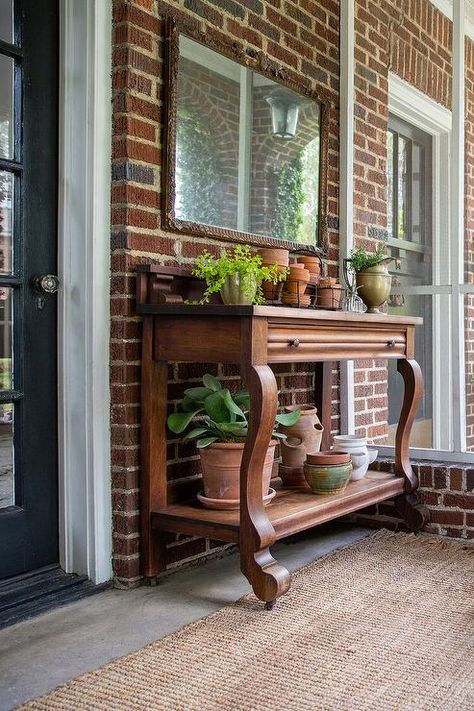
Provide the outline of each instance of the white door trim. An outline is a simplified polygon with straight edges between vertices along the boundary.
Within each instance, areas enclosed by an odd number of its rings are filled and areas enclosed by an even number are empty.
[[[88,575],[96,584],[111,579],[112,522],[111,518],[109,351],[110,316],[110,182],[111,160],[111,47],[112,15],[111,0],[63,0],[60,4],[60,47],[58,265],[61,282],[58,310],[59,469],[60,565],[68,572]]]
[[[433,294],[433,318],[433,450],[450,450],[452,446],[453,419],[451,407],[446,408],[446,403],[452,403],[452,377],[445,375],[450,373],[452,360],[451,343],[451,318],[448,297],[442,295],[452,293],[450,258],[451,253],[450,206],[450,172],[446,167],[450,165],[450,145],[452,129],[452,116],[451,112],[394,74],[389,73],[389,112],[431,135],[433,143],[433,203],[432,222],[433,262],[432,285],[409,290],[415,293]]]

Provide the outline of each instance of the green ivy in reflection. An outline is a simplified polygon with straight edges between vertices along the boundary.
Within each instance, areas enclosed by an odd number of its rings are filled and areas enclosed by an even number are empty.
[[[305,198],[303,186],[303,166],[301,155],[297,157],[274,170],[274,197],[272,227],[272,236],[291,241],[298,241],[299,230],[303,222],[303,205]]]
[[[176,172],[176,204],[175,208],[177,217],[189,221],[201,222],[207,224],[219,224],[221,208],[219,201],[219,186],[221,182],[219,161],[216,151],[216,140],[212,133],[210,125],[200,117],[196,111],[180,106],[178,113],[178,118]]]

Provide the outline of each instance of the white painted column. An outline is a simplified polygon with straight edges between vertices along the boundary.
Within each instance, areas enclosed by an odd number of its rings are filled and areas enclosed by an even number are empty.
[[[58,346],[59,532],[60,564],[65,571],[88,575],[96,584],[111,579],[112,520],[111,509],[109,352],[110,336],[110,198],[111,166],[111,48],[112,0],[64,0],[60,5],[59,197],[58,202],[58,271],[61,281],[58,305]]]
[[[353,245],[353,177],[354,147],[353,143],[354,131],[354,0],[341,0],[340,29],[340,54],[341,60],[340,93],[340,240],[339,244],[340,266],[340,279],[343,284],[343,259],[348,257]],[[354,434],[355,425],[354,406],[354,361],[341,361],[340,370],[341,381],[340,389],[341,433]]]
[[[464,152],[465,130],[464,124],[465,64],[465,0],[454,0],[453,5],[453,71],[451,157],[450,161],[451,175],[451,224],[452,246],[452,323],[453,345],[452,357],[454,418],[453,419],[453,439],[454,451],[466,452],[466,413],[465,390],[464,311],[464,295],[461,286],[464,280],[464,196],[465,192],[464,177],[465,161]]]

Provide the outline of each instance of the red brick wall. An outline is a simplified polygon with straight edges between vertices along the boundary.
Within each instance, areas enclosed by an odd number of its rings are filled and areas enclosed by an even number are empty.
[[[183,16],[202,32],[263,53],[295,73],[310,86],[322,85],[336,96],[331,117],[328,198],[330,261],[333,272],[338,259],[338,168],[339,0],[199,0],[114,0],[112,222],[112,324],[111,328],[112,466],[114,528],[114,571],[118,585],[135,585],[139,580],[139,402],[141,322],[134,312],[134,267],[140,263],[190,263],[205,247],[216,253],[226,244],[167,233],[161,229],[161,202],[163,18],[170,13]],[[450,23],[426,0],[356,0],[355,208],[354,232],[358,243],[369,246],[386,235],[386,148],[388,71],[393,71],[449,108],[452,93],[449,74],[451,50]],[[421,467],[422,495],[435,514],[428,530],[473,538],[472,470]],[[361,362],[356,372],[357,428],[374,439],[386,433],[387,420],[385,363]],[[172,409],[190,382],[196,383],[206,370],[220,376],[231,385],[239,380],[236,368],[177,363],[169,367],[169,401]],[[282,404],[311,402],[313,382],[306,365],[276,367]],[[473,257],[474,176],[472,111],[474,78],[471,68],[467,74],[468,137],[467,180],[467,253]],[[215,542],[170,535],[168,562],[171,566],[215,551]],[[169,476],[171,480],[198,474],[197,457],[192,446],[169,440]],[[338,428],[338,380],[334,372],[333,430]],[[377,513],[384,517],[394,512],[387,503]],[[468,372],[474,374],[474,356],[468,356]],[[470,406],[474,409],[474,388],[468,392]],[[472,45],[468,45],[469,66],[473,68]]]
[[[113,103],[112,232],[112,328],[111,332],[112,424],[112,465],[114,532],[114,572],[118,584],[133,585],[139,581],[139,443],[140,319],[134,315],[134,268],[137,263],[190,263],[206,247],[217,253],[226,244],[166,233],[161,228],[160,208],[163,44],[163,19],[168,13],[182,14],[196,27],[212,36],[222,37],[243,47],[265,52],[270,58],[297,73],[306,84],[313,87],[321,83],[337,97],[339,75],[338,24],[339,2],[332,0],[317,3],[312,0],[283,1],[239,0],[183,0],[167,3],[154,0],[114,0]],[[276,367],[278,384],[282,391],[281,403],[307,403],[313,400],[313,380],[305,365]],[[338,227],[338,114],[335,108],[331,117],[329,171],[329,234],[333,259],[337,259]],[[171,408],[175,406],[184,389],[208,371],[235,383],[238,378],[235,368],[184,364],[170,365],[169,399]],[[197,457],[193,446],[169,440],[169,479],[194,476],[198,473]],[[213,542],[181,536],[169,537],[169,566],[209,553],[217,545]],[[337,428],[337,395],[335,391],[334,424]]]

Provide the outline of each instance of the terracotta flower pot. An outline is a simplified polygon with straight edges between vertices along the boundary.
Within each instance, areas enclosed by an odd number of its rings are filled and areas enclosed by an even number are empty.
[[[322,308],[335,309],[339,307],[341,296],[341,290],[342,288],[340,284],[336,284],[325,286],[320,283],[317,290],[317,305]]]
[[[271,266],[277,264],[283,267],[287,267],[289,263],[289,251],[285,249],[271,248],[263,248],[257,251],[257,253],[261,258],[264,265]]]
[[[296,264],[294,265],[290,265],[289,269],[289,273],[285,283],[285,291],[291,294],[298,294],[303,295],[309,282],[310,276],[310,272],[301,265]]]
[[[303,264],[308,271],[312,274],[318,276],[321,274],[321,264],[319,258],[312,256],[303,255],[298,257],[298,263]]]
[[[301,418],[293,425],[288,427],[280,426],[280,431],[287,436],[287,439],[281,441],[281,453],[283,465],[289,468],[299,467],[301,472],[307,455],[319,451],[321,444],[322,436],[324,429],[317,415],[317,408],[310,406],[287,406],[284,411],[288,412],[301,411]]]
[[[202,503],[209,508],[232,509],[238,508],[240,497],[240,469],[244,447],[244,443],[214,443],[200,450],[204,493],[199,498]],[[266,456],[262,480],[262,496],[268,496],[276,444],[276,440],[271,440]]]

